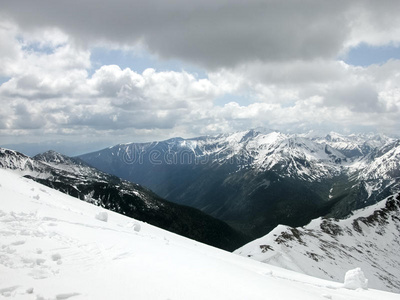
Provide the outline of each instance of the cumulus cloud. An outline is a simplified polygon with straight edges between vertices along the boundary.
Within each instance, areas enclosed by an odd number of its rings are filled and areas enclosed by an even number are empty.
[[[129,68],[123,69],[115,65],[103,65],[90,75],[87,70],[90,65],[90,59],[87,50],[79,50],[66,41],[49,52],[25,50],[20,46],[15,65],[21,64],[14,72],[12,78],[0,86],[0,95],[3,106],[3,117],[0,129],[3,135],[29,134],[86,135],[101,137],[133,133],[147,140],[161,136],[166,137],[174,135],[190,136],[223,132],[263,126],[289,130],[309,130],[316,126],[333,127],[338,124],[350,129],[358,126],[375,127],[394,132],[397,128],[397,120],[399,116],[398,61],[390,61],[384,65],[365,68],[351,66],[339,61],[326,62],[315,60],[308,62],[251,64],[210,72],[208,78],[200,79],[186,71],[158,71],[148,68],[140,74]],[[214,103],[215,99],[228,93],[248,94],[253,101],[245,105],[233,101],[221,106]],[[75,56],[78,62],[70,60]],[[46,61],[51,64],[41,66]],[[25,73],[21,65],[25,64]]]
[[[399,131],[400,103],[400,60],[390,60],[384,64],[357,68],[337,59],[351,48],[362,43],[373,45],[395,44],[400,42],[400,21],[395,14],[399,11],[400,2],[388,0],[379,2],[366,0],[346,1],[292,0],[284,1],[266,0],[163,1],[159,0],[139,1],[118,0],[113,2],[85,0],[73,5],[66,1],[9,1],[2,6],[0,28],[0,100],[0,135],[3,140],[21,136],[88,137],[120,143],[133,135],[141,140],[150,140],[175,136],[192,136],[246,129],[261,126],[291,131],[318,128],[377,130],[394,133]],[[138,45],[161,58],[172,58],[197,64],[206,74],[203,78],[184,70],[171,71],[148,68],[142,72],[114,65],[93,66],[91,59],[92,47],[99,46],[136,50]]]
[[[26,45],[36,44],[34,40],[23,39],[17,40],[15,34],[9,37],[9,41],[17,45],[13,63],[14,69],[9,72],[10,78],[0,86],[0,97],[2,104],[2,134],[6,135],[25,134],[40,129],[43,134],[76,134],[120,131],[129,128],[144,130],[170,129],[177,126],[190,115],[192,111],[211,108],[213,100],[222,90],[207,79],[200,79],[184,71],[178,72],[169,71],[159,72],[153,69],[147,69],[142,73],[138,73],[128,68],[123,69],[115,65],[103,65],[90,76],[88,72],[90,65],[90,52],[73,45],[67,40],[52,46],[44,51],[42,47],[27,47]]]
[[[364,1],[354,1],[353,5],[348,12],[348,18],[351,25],[349,37],[344,44],[345,47],[352,47],[364,43],[375,46],[381,46],[390,43],[399,44],[400,40],[400,20],[396,17],[400,7],[399,1],[393,0],[378,1],[370,0]]]

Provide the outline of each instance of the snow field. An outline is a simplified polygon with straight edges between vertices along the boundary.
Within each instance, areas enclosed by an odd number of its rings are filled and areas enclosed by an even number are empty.
[[[342,288],[342,284],[323,280],[264,264],[187,239],[149,225],[109,211],[107,222],[94,218],[100,208],[61,193],[24,178],[7,170],[0,169],[0,299],[97,299],[147,299],[151,300],[206,299],[294,299],[298,300],[331,299],[345,300],[366,299],[400,299],[400,295],[373,290],[350,290]]]

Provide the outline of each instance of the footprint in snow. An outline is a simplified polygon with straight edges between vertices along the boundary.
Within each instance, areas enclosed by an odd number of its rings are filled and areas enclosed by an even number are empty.
[[[46,261],[46,259],[41,258],[37,258],[36,260],[36,264],[39,266],[44,264]]]
[[[25,241],[23,240],[18,240],[20,241],[16,241],[12,243],[11,244],[11,245],[16,246],[25,244]]]
[[[39,188],[40,191],[44,193],[49,194],[45,189]]]
[[[134,228],[132,229],[136,232],[140,232],[141,228],[141,225],[137,222],[130,222],[126,224],[125,227],[128,228]]]
[[[62,264],[61,257],[62,256],[58,253],[53,253],[51,257],[53,261],[55,261],[58,265]]]
[[[8,287],[0,289],[0,295],[4,296],[5,297],[9,297],[14,295],[15,291],[19,286],[10,286],[12,287]]]
[[[62,293],[64,294],[60,294],[56,295],[56,299],[58,300],[62,300],[70,298],[76,296],[80,295],[80,293]]]
[[[272,271],[268,271],[264,273],[264,275],[271,276],[273,276],[273,272]]]

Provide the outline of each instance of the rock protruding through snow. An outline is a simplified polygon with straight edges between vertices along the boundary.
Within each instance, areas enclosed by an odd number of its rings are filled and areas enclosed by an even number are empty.
[[[346,272],[344,282],[344,286],[345,288],[354,290],[359,288],[366,289],[368,288],[368,280],[366,279],[364,274],[360,267],[355,269],[353,269]]]

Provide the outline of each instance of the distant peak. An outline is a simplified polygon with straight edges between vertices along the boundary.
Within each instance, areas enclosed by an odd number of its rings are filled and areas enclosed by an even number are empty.
[[[269,134],[274,132],[278,132],[280,131],[269,128],[261,127],[257,127],[253,129],[250,130],[263,134]]]
[[[57,162],[55,163],[63,162],[70,159],[69,157],[53,150],[48,150],[48,151],[38,154],[33,157],[36,160],[38,160],[46,162]]]
[[[5,155],[20,156],[25,157],[27,158],[28,156],[20,152],[6,148],[4,148],[0,147],[0,154]]]
[[[39,154],[40,156],[40,154],[43,155],[62,155],[62,154],[54,150],[49,150],[44,152],[43,152]]]
[[[336,132],[335,132],[332,131],[328,133],[325,138],[329,141],[340,140],[344,139],[344,136]]]

